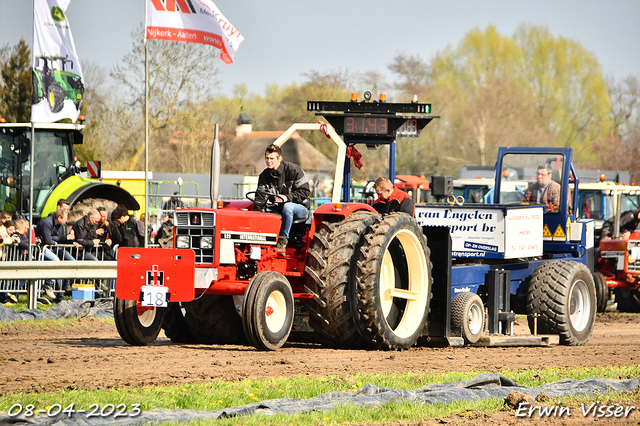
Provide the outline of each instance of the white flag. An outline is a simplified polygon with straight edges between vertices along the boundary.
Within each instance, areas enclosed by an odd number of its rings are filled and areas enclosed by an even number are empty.
[[[233,57],[244,38],[238,31],[224,16],[211,0],[148,0],[148,18],[146,32],[148,39],[154,39],[208,44],[221,49],[221,58],[226,64],[233,63]]]
[[[75,123],[79,115],[84,93],[84,86],[82,80],[82,74],[68,20],[65,13],[70,0],[34,0],[34,41],[33,46],[34,58],[32,79],[33,83],[33,92],[31,122],[54,122],[68,117]]]

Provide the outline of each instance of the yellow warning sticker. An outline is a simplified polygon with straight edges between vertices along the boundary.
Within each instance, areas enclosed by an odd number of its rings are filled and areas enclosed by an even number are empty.
[[[553,240],[566,240],[566,235],[561,225],[559,224],[556,229],[553,235]]]
[[[548,225],[545,224],[543,230],[543,239],[547,239],[551,240],[552,238],[552,234],[548,226]]]

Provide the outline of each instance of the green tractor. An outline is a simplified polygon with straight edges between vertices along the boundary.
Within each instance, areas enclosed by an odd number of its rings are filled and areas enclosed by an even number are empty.
[[[79,110],[82,102],[84,91],[84,86],[79,75],[73,73],[66,70],[67,65],[73,70],[73,61],[61,56],[37,56],[33,70],[33,105],[37,104],[43,99],[47,99],[48,104],[52,113],[56,113],[61,111],[64,105],[64,100],[71,100],[75,105],[77,110]],[[54,65],[59,61],[61,70],[54,69]],[[42,68],[37,68],[42,60],[43,63]]]
[[[0,211],[7,211],[15,217],[28,217],[32,213],[35,223],[55,211],[58,200],[64,198],[70,202],[71,208],[69,223],[85,214],[89,209],[102,205],[111,210],[118,204],[123,204],[130,210],[138,210],[140,206],[133,196],[119,186],[107,184],[80,176],[81,170],[75,158],[74,145],[83,143],[82,124],[46,123],[35,123],[33,190],[33,211],[29,212],[29,200],[31,180],[30,159],[31,155],[31,123],[0,123]]]

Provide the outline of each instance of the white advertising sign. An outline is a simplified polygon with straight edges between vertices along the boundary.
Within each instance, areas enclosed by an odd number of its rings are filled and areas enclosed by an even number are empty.
[[[505,218],[505,258],[522,258],[540,256],[543,252],[543,240],[542,233],[544,225],[543,222],[543,210],[540,206],[539,208],[519,209],[511,209],[507,210]]]
[[[538,207],[533,208],[509,209],[503,207],[489,208],[481,208],[458,206],[449,206],[443,207],[425,206],[416,208],[416,219],[421,226],[445,226],[449,228],[452,244],[452,257],[482,258],[513,258],[538,256],[542,254],[542,208]]]

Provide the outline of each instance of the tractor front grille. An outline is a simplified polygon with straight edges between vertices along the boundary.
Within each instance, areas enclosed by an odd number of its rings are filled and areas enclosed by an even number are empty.
[[[176,233],[176,248],[191,249],[195,251],[196,264],[210,264],[214,263],[215,240],[215,215],[213,212],[201,211],[176,211],[174,214],[174,221]]]

